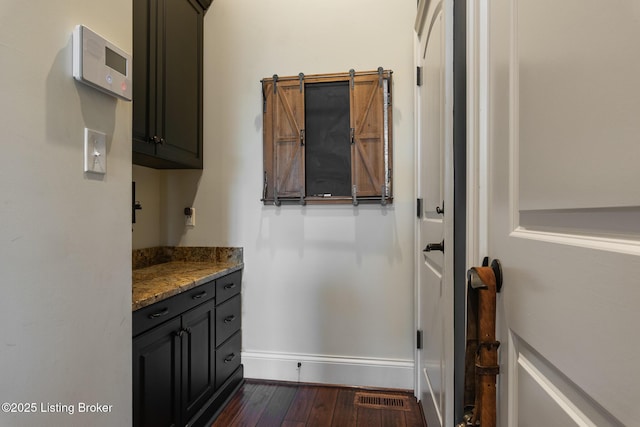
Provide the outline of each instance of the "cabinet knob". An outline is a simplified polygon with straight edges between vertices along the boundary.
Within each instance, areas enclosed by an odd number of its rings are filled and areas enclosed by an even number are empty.
[[[165,140],[165,139],[156,135],[149,137],[148,142],[151,143],[158,145],[159,143],[160,145],[164,144]]]
[[[175,332],[175,336],[180,337],[182,337],[185,333],[190,334],[191,334],[191,328],[183,328]]]
[[[232,353],[224,359],[224,363],[229,363],[235,359],[236,355],[235,353]]]
[[[229,315],[231,316],[227,316],[224,320],[224,323],[228,324],[229,323],[233,322],[236,318],[236,316],[234,315]]]

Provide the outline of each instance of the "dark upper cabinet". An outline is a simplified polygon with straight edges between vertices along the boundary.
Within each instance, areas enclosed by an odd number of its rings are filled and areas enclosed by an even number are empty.
[[[133,0],[133,164],[162,169],[191,168],[202,169],[202,154],[203,20],[205,11],[200,2],[193,0]]]

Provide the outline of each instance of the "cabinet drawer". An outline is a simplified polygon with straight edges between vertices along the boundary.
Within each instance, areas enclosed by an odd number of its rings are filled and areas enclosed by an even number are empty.
[[[225,276],[216,280],[216,301],[218,305],[225,301],[237,294],[240,293],[241,287],[241,283],[242,269],[235,272]]]
[[[239,294],[216,307],[216,347],[220,345],[241,328],[241,297]]]
[[[164,322],[202,303],[215,297],[216,285],[216,281],[211,281],[184,292],[135,311],[132,313],[133,333],[134,337],[139,334]]]
[[[241,360],[241,332],[239,331],[216,350],[216,388],[220,387],[233,372],[240,366]]]

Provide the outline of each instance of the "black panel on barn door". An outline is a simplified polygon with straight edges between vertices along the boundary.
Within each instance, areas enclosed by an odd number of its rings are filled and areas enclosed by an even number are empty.
[[[306,142],[305,152],[306,190],[307,196],[330,194],[334,196],[351,196],[351,161],[349,81],[339,81],[336,82],[305,84],[305,114]]]

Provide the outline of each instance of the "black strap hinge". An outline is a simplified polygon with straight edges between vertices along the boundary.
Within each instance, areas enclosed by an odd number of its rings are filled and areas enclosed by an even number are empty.
[[[262,82],[262,87],[263,105],[263,114],[267,112],[267,100],[265,92],[264,82]]]
[[[267,176],[267,172],[265,171],[264,170],[263,187],[263,192],[261,201],[263,202],[266,201],[268,186]]]

